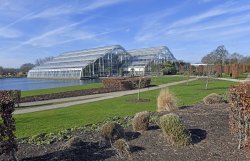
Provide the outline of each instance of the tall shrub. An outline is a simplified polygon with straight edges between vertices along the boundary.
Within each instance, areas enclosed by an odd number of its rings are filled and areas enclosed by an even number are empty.
[[[13,91],[0,91],[0,113],[2,120],[0,124],[0,155],[4,154],[11,155],[15,161],[18,160],[16,156],[17,147],[17,143],[15,139],[16,138],[14,133],[16,129],[15,126],[15,120],[12,116],[12,114],[14,111],[14,105],[15,105],[13,97]]]

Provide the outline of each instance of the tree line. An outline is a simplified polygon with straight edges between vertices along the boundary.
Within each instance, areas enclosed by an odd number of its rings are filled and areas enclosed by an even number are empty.
[[[41,59],[37,59],[34,64],[32,63],[27,63],[23,64],[18,68],[5,68],[1,66],[0,67],[0,77],[2,76],[6,77],[13,76],[26,76],[29,70],[36,66],[44,64],[44,63],[53,59],[53,57],[48,57]]]
[[[250,56],[244,56],[236,52],[235,52],[231,54],[228,51],[225,47],[224,45],[220,45],[222,46],[218,46],[217,48],[206,55],[201,59],[201,62],[205,64],[249,64],[250,66]]]

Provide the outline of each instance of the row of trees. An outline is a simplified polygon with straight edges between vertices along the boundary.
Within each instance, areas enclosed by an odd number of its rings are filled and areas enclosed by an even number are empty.
[[[250,66],[250,56],[244,56],[240,54],[235,52],[231,54],[228,52],[224,45],[220,45],[222,46],[219,46],[213,51],[206,55],[202,58],[201,62],[207,64],[249,64]]]
[[[21,65],[20,68],[4,68],[0,66],[0,76],[18,76],[25,75],[30,69],[34,67],[34,64],[28,63]]]
[[[43,59],[37,59],[35,62],[35,64],[30,63],[26,63],[20,66],[20,68],[5,68],[1,66],[0,67],[0,76],[19,76],[26,75],[28,71],[34,67],[35,66],[41,65],[48,61],[52,60],[54,58],[52,57],[47,57]]]

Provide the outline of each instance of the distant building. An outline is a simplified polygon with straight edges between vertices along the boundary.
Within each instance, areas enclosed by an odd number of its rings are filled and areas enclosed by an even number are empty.
[[[163,46],[164,47],[149,48],[134,50],[126,51],[122,46],[118,45],[109,46],[89,49],[77,51],[64,53],[41,65],[33,68],[28,72],[28,78],[54,79],[77,79],[95,77],[117,76],[123,74],[128,74],[132,72],[135,75],[143,75],[151,71],[151,66],[154,64],[158,64],[163,63],[167,61],[177,61],[173,55],[167,47]]]

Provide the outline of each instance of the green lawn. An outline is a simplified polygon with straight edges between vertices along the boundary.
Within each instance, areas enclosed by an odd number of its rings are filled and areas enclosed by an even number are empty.
[[[146,110],[151,111],[156,111],[156,100],[159,90],[142,92],[140,97],[150,99],[150,102],[142,103],[133,103],[126,101],[136,97],[136,95],[130,95],[96,102],[77,105],[71,107],[53,110],[31,113],[21,115],[17,115],[13,116],[16,118],[17,137],[25,137],[34,135],[46,132],[56,132],[63,129],[82,126],[87,124],[91,124],[101,122],[108,117],[118,116],[122,117],[135,114],[137,112]],[[233,84],[233,82],[214,80],[209,83],[209,89],[204,91],[205,84],[203,80],[198,80],[194,81],[188,85],[184,84],[170,87],[170,91],[172,91],[177,97],[179,101],[179,106],[191,105],[196,103],[202,100],[202,98],[209,94],[214,92],[217,93],[222,94],[226,92],[228,87]]]
[[[245,80],[246,79],[249,73],[243,73],[238,76],[240,77],[236,79]],[[222,78],[231,78],[232,79],[232,77],[230,77],[230,75],[223,73],[222,76]]]
[[[55,88],[45,89],[36,90],[24,91],[21,92],[22,97],[29,96],[41,95],[46,94],[56,93],[70,91],[80,90],[96,88],[102,87],[102,83],[94,83],[92,84],[81,85],[75,86],[71,86]],[[167,83],[184,80],[185,78],[186,77],[178,76],[161,76],[157,77],[152,77],[152,81],[151,84],[156,85]]]
[[[179,81],[186,80],[187,78],[183,76],[177,76],[179,75],[171,76],[171,75],[169,76],[167,75],[165,76],[151,77],[151,84],[153,85],[157,85],[169,83]]]
[[[56,93],[69,91],[82,90],[86,89],[97,88],[102,87],[102,83],[95,83],[91,84],[81,85],[75,86],[71,86],[55,88],[44,89],[36,90],[22,91],[21,93],[22,97],[29,96],[41,95],[46,94]]]

